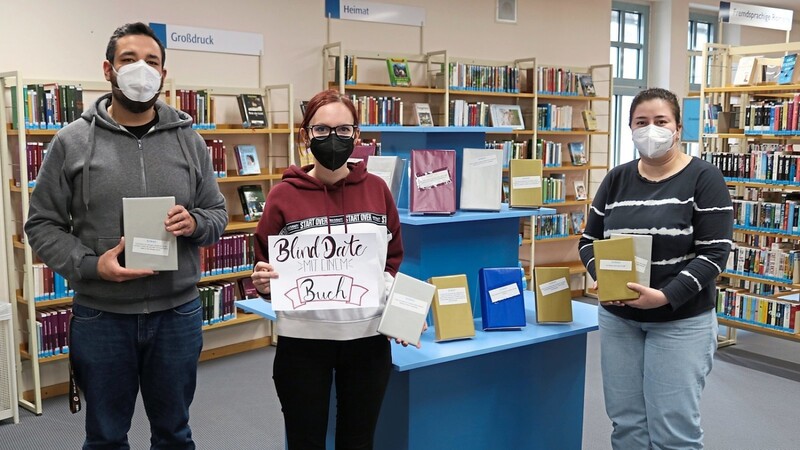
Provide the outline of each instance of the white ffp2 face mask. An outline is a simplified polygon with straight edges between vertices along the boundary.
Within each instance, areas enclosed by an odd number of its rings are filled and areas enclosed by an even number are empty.
[[[161,74],[154,68],[149,65],[142,59],[134,63],[122,66],[118,71],[112,68],[117,76],[117,83],[119,88],[128,99],[137,102],[146,102],[152,99],[158,94],[161,84]]]
[[[635,147],[641,156],[651,159],[655,159],[663,156],[671,149],[674,144],[673,139],[676,133],[667,128],[658,126],[653,123],[645,127],[635,129],[632,133],[632,139]]]

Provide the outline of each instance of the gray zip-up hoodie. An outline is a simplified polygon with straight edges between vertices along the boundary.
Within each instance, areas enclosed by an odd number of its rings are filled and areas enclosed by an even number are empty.
[[[113,120],[108,113],[110,94],[106,94],[84,113],[81,118],[59,131],[52,141],[39,173],[30,200],[29,216],[25,229],[30,245],[42,261],[69,281],[76,293],[73,302],[102,311],[131,314],[160,311],[178,306],[198,296],[196,284],[200,279],[199,247],[212,244],[220,238],[228,219],[224,199],[219,190],[205,142],[191,127],[190,117],[160,101],[156,103],[159,122],[139,140]],[[97,269],[99,256],[119,243],[121,235],[122,197],[172,196],[191,213],[198,225],[193,235],[177,239],[179,270],[161,272],[155,275],[119,283],[100,279]]]

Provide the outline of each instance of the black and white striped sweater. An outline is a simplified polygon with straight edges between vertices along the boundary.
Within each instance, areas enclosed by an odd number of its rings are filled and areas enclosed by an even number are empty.
[[[595,277],[593,240],[608,239],[612,233],[645,234],[653,236],[651,280],[651,287],[662,290],[670,303],[656,309],[642,310],[637,308],[606,306],[609,311],[621,317],[644,322],[660,322],[692,317],[715,307],[715,295],[714,280],[725,267],[732,243],[733,208],[728,189],[719,170],[707,162],[694,158],[683,170],[667,179],[655,182],[644,179],[638,172],[638,159],[615,168],[606,175],[591,205],[586,227],[579,244],[579,254],[589,273]]]

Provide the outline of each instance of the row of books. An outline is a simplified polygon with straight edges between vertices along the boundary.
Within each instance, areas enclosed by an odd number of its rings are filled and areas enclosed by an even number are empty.
[[[756,325],[788,333],[800,333],[800,325],[797,319],[800,314],[800,304],[796,293],[784,295],[784,298],[753,295],[748,292],[732,288],[717,287],[716,294],[716,311],[719,316],[728,319]]]
[[[542,159],[544,167],[550,168],[557,167],[561,167],[563,163],[562,151],[563,145],[561,142],[550,141],[543,139],[537,139],[534,155],[531,156],[535,159]]]
[[[225,274],[248,270],[252,269],[255,262],[254,250],[255,242],[255,235],[252,233],[236,233],[223,235],[217,243],[202,248],[200,254],[200,264],[201,276],[212,276]]]
[[[543,185],[542,189],[543,203],[545,204],[562,203],[566,201],[566,182],[564,174],[553,174],[548,177],[543,178]]]
[[[490,126],[490,104],[483,102],[468,102],[465,100],[458,99],[449,101],[449,120],[448,125],[457,127],[472,126],[479,126],[486,127]]]
[[[35,352],[30,347],[30,342],[28,342],[28,351],[31,355],[35,354],[40,358],[46,358],[69,353],[68,329],[72,313],[71,308],[67,307],[61,307],[57,308],[44,308],[36,310],[36,322],[38,342],[38,347]]]
[[[227,149],[221,139],[206,139],[205,141],[212,163],[212,167],[214,174],[217,178],[223,178],[227,177]]]
[[[429,310],[432,309],[435,332],[435,341],[440,342],[474,338],[476,334],[472,302],[469,295],[470,289],[466,274],[458,274],[432,277],[426,281],[418,280],[402,273],[398,273],[390,290],[385,308],[377,330],[388,336],[402,339],[413,344],[417,344]],[[519,330],[527,326],[523,289],[522,285],[523,273],[520,267],[491,267],[478,269],[478,289],[481,312],[481,326],[484,331],[505,330]],[[537,293],[535,309],[538,323],[572,321],[571,292],[569,288],[569,268],[536,268]],[[406,306],[411,298],[422,307],[412,310]]]
[[[175,107],[180,110],[185,112],[191,117],[193,122],[192,126],[196,129],[216,129],[215,104],[215,100],[207,90],[198,90],[176,89]],[[170,101],[170,91],[166,91],[166,97],[168,104]]]
[[[747,230],[789,234],[800,234],[800,198],[790,199],[780,202],[775,202],[764,200],[751,201],[749,200],[733,199],[734,217],[734,228]],[[781,192],[769,193],[774,196],[781,197]]]
[[[45,143],[41,142],[34,142],[28,141],[26,144],[26,151],[27,167],[28,187],[33,188],[35,185],[36,179],[50,144],[49,142]],[[19,188],[19,182],[15,183]]]
[[[800,135],[800,110],[800,94],[795,94],[791,100],[777,99],[751,102],[744,110],[745,117],[744,126],[744,133],[756,135]]]
[[[383,97],[361,96],[352,95],[351,99],[355,106],[358,112],[359,120],[359,125],[387,125],[394,126],[403,125],[403,101],[398,97]]]
[[[766,148],[773,145],[777,148],[791,149],[792,145],[780,146],[773,144],[766,144],[762,145],[752,144],[748,153],[724,153],[702,152],[702,158],[719,168],[723,175],[728,181],[753,182],[782,185],[800,185],[800,153],[788,153],[783,151],[763,150],[753,150],[759,148]]]
[[[534,239],[539,240],[568,237],[571,233],[571,223],[569,213],[558,213],[560,214],[538,215],[533,218],[534,230]]]
[[[357,81],[357,57],[354,55],[344,55],[344,82],[348,85],[354,85]],[[336,84],[340,83],[338,66],[339,62],[339,56],[335,56],[334,59],[335,68],[334,69],[335,76],[334,77],[334,81]]]
[[[56,83],[32,84],[22,87],[24,125],[24,129],[58,129],[78,119],[83,112],[83,88],[79,85],[60,85]],[[17,86],[11,86],[12,110],[12,125],[15,130],[20,130],[18,121]]]
[[[768,248],[747,247],[742,245],[734,245],[727,262],[724,272],[788,284],[800,284],[800,251],[792,247],[792,243],[777,243]]]
[[[787,54],[782,57],[774,58],[759,56],[743,56],[738,60],[733,77],[733,85],[776,84],[790,84],[800,82],[800,72],[797,68],[798,55],[795,53]]]
[[[490,149],[497,149],[503,151],[503,168],[507,170],[511,159],[525,159],[530,158],[529,147],[530,140],[522,141],[505,140],[503,141],[489,141],[485,142],[485,148]]]
[[[448,69],[448,83],[451,90],[460,90],[486,92],[495,92],[520,93],[520,68],[512,66],[494,66],[462,63],[458,62],[450,62]]]
[[[557,67],[549,67],[541,66],[536,68],[537,85],[539,94],[575,96],[579,95],[588,96],[595,96],[596,92],[591,74],[580,73],[576,73],[569,69]]]
[[[569,105],[539,104],[537,107],[537,129],[540,131],[572,131],[572,123],[573,107]]]
[[[62,276],[54,271],[43,263],[34,263],[32,266],[32,273],[34,284],[33,300],[36,302],[60,299],[74,296],[74,291],[70,286],[68,281]]]
[[[203,325],[212,325],[224,321],[235,319],[237,316],[237,309],[234,302],[237,300],[235,289],[236,283],[229,281],[201,286],[198,288],[202,307],[202,319]]]

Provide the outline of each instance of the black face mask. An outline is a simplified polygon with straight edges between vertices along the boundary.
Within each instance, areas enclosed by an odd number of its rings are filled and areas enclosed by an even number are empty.
[[[318,139],[312,138],[310,146],[312,154],[321,165],[329,170],[334,171],[343,166],[351,155],[354,149],[354,138],[343,139],[332,133],[325,139]]]

